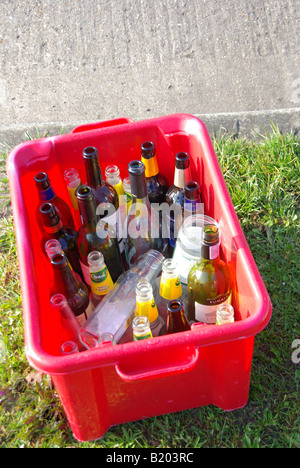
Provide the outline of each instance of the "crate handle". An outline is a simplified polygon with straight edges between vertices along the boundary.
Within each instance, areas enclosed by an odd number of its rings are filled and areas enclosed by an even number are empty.
[[[193,370],[197,364],[199,357],[199,352],[198,348],[193,348],[192,351],[190,350],[185,353],[185,358],[181,361],[174,363],[169,364],[149,370],[136,370],[122,369],[122,364],[118,363],[115,365],[117,373],[122,380],[126,382],[133,382],[156,379],[166,377],[177,374],[185,373],[189,372]]]
[[[80,125],[76,127],[72,130],[72,134],[79,133],[91,130],[95,130],[115,126],[126,124],[135,122],[133,121],[135,120],[128,118],[119,118],[115,119],[112,119],[107,121],[95,122],[93,123]]]

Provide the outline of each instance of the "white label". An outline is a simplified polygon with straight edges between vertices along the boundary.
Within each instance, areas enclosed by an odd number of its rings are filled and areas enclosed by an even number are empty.
[[[221,296],[214,301],[215,303],[210,305],[206,305],[200,304],[197,302],[195,302],[195,321],[210,324],[216,324],[217,310],[220,304],[231,304],[231,293],[227,293],[229,295]]]

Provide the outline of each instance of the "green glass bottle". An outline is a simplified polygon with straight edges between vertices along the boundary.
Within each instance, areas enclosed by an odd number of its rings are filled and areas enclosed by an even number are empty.
[[[115,230],[103,220],[99,221],[96,212],[96,206],[94,194],[90,186],[83,185],[77,190],[76,194],[83,224],[77,233],[77,243],[81,267],[86,283],[91,286],[90,270],[88,260],[88,256],[90,252],[97,251],[102,252],[105,262],[114,283],[124,271],[124,267],[122,261],[118,242]]]
[[[232,288],[232,278],[231,271],[228,265],[220,259],[219,228],[215,225],[204,225],[202,236],[201,257],[191,268],[188,277],[188,320],[191,321],[211,324],[215,324],[218,305],[231,302]]]

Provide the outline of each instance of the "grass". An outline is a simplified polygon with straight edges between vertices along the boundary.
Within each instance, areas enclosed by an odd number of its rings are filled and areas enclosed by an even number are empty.
[[[207,448],[211,447],[234,448],[300,448],[299,401],[300,371],[299,363],[292,361],[293,341],[300,338],[299,313],[299,198],[300,152],[299,138],[291,134],[281,135],[275,126],[271,134],[262,136],[256,141],[238,139],[228,136],[214,140],[214,144],[232,200],[256,262],[269,292],[273,306],[273,317],[267,328],[256,337],[249,402],[245,408],[229,413],[214,407],[206,407],[122,425],[111,429],[101,441],[80,443],[73,438],[59,400],[47,377],[38,375],[28,366],[24,352],[22,310],[13,224],[10,216],[2,218],[0,229],[0,289],[1,301],[0,324],[0,372],[0,447],[39,447],[44,448],[67,447],[108,448]],[[4,170],[6,154],[2,154],[0,170]],[[4,204],[9,201],[4,189]]]

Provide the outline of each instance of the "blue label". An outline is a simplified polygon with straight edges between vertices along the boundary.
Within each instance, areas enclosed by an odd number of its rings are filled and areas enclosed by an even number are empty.
[[[47,190],[41,191],[39,192],[39,196],[40,200],[44,202],[52,200],[55,196],[55,193],[52,187],[50,186]]]

